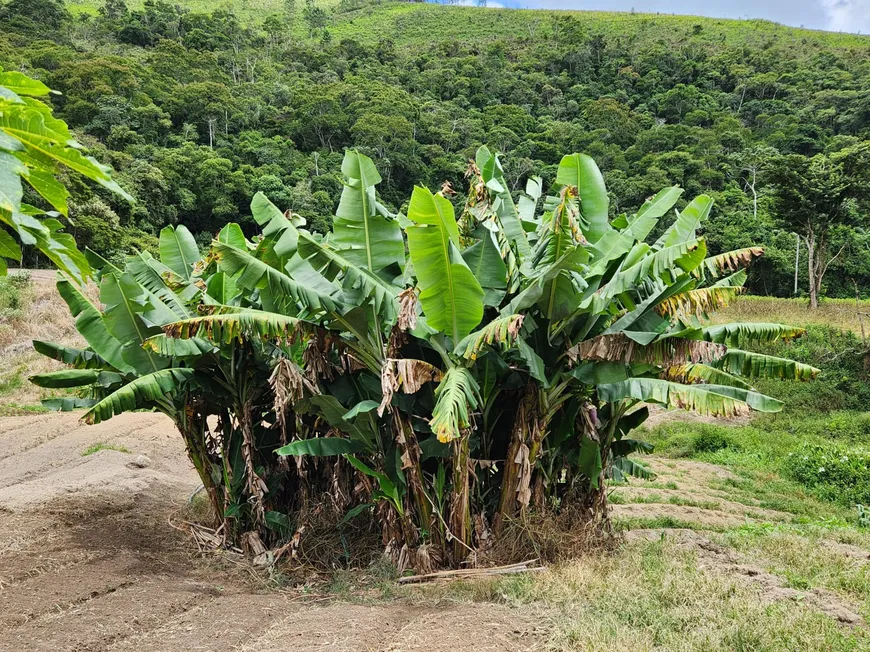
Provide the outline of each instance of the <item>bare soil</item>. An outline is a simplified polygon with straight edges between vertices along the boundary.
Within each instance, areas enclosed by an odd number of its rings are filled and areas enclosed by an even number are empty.
[[[299,592],[264,590],[242,565],[201,558],[185,535],[168,522],[183,506],[199,482],[184,453],[180,438],[163,416],[131,412],[96,426],[80,425],[74,413],[0,418],[0,605],[0,651],[121,651],[153,652],[231,650],[274,652],[281,650],[308,651],[514,651],[535,649],[538,641],[531,616],[520,610],[496,605],[397,601],[387,604],[310,603],[309,597]],[[82,452],[97,444],[110,444],[131,451],[101,450],[83,457]]]

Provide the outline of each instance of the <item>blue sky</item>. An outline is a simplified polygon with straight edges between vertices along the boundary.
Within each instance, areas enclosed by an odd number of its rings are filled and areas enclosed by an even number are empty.
[[[487,0],[489,6],[502,6],[514,8],[531,8],[629,11],[633,8],[638,12],[653,12],[687,14],[728,18],[762,18],[793,26],[803,26],[807,28],[870,34],[870,0],[645,0]],[[472,0],[465,0],[460,4],[477,4]]]

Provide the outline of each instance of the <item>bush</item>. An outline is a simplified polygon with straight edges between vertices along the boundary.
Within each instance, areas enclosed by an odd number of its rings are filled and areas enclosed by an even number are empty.
[[[694,422],[675,421],[655,427],[647,436],[657,452],[674,458],[689,458],[702,456],[707,453],[714,453],[725,450],[740,452],[747,448],[752,448],[751,443],[744,445],[745,440],[765,435],[755,433],[751,427],[735,428],[726,425],[708,424]]]
[[[861,443],[870,443],[870,413],[853,411],[837,410],[829,412],[793,415],[783,414],[774,416],[762,415],[753,421],[754,426],[779,436],[790,435],[806,440],[816,438]],[[788,401],[785,410],[790,408]]]
[[[826,413],[837,410],[864,410],[870,402],[870,376],[865,368],[862,344],[854,333],[829,326],[809,325],[804,335],[791,341],[782,340],[754,347],[757,352],[791,359],[819,368],[821,372],[813,383],[794,381],[784,382],[773,379],[760,379],[754,383],[759,390],[786,402],[785,413],[798,414]]]
[[[26,306],[30,280],[30,275],[26,272],[18,272],[5,277],[0,277],[0,325],[20,318]]]
[[[806,444],[786,458],[784,468],[786,475],[808,487],[821,497],[844,505],[865,504],[870,503],[870,453],[864,451],[852,449],[847,450],[838,446],[814,444]]]
[[[857,521],[858,527],[865,528],[870,528],[870,510],[866,506],[861,504],[856,504],[857,517]]]
[[[704,427],[693,437],[692,444],[692,448],[695,453],[709,452],[713,452],[727,448],[739,449],[740,448],[732,438],[724,433],[720,428],[713,429]]]

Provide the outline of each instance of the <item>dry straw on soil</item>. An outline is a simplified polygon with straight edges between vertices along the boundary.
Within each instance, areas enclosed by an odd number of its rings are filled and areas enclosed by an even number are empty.
[[[870,337],[870,300],[862,300],[857,303],[854,299],[823,299],[818,310],[810,310],[807,299],[789,299],[755,296],[744,296],[736,299],[731,305],[715,314],[713,323],[765,322],[774,321],[798,326],[817,325],[829,326],[852,331],[860,338],[862,333],[862,323],[867,336]]]
[[[64,365],[35,352],[32,345],[34,339],[52,341],[71,346],[81,346],[85,344],[78,332],[67,307],[55,288],[53,271],[40,270],[29,273],[31,282],[24,287],[22,294],[22,310],[12,318],[0,319],[0,359],[3,363],[0,373],[0,415],[16,414],[39,404],[40,399],[48,397],[51,392],[31,384],[26,380],[30,375],[62,369]],[[96,287],[90,286],[89,290],[92,300],[98,300]]]

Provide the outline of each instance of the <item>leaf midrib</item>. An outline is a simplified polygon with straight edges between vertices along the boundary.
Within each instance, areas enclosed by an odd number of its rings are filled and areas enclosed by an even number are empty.
[[[118,289],[126,310],[132,321],[134,328],[141,343],[144,343],[145,339],[142,334],[136,318],[136,313],[131,308],[129,302],[121,284],[120,280],[118,280]],[[150,352],[144,350],[154,371],[158,371],[157,367]]]
[[[178,229],[173,229],[173,237],[175,241],[181,260],[183,269],[183,273],[186,280],[189,280],[191,275],[191,265],[187,262],[181,242],[178,237]]]
[[[24,144],[39,152],[53,160],[57,161],[78,172],[89,178],[96,180],[106,180],[106,177],[100,171],[88,166],[81,165],[79,162],[60,157],[52,153],[51,149],[46,149],[38,145],[33,138],[25,138],[28,136],[35,136],[41,140],[55,144],[63,150],[80,151],[73,148],[69,147],[47,136],[44,136],[30,132],[7,127],[0,127],[3,131],[17,139]]]
[[[369,270],[374,271],[373,261],[371,247],[371,239],[369,218],[365,175],[360,164],[360,187],[362,211],[362,215],[365,237],[367,265]]]
[[[437,202],[433,197],[433,205],[439,217],[439,228],[442,244],[442,250],[444,257],[450,302],[453,336],[454,343],[458,343],[459,339],[458,335],[459,331],[457,317],[455,290],[453,282],[452,266],[449,255],[449,247],[451,242],[448,234],[444,216]]]
[[[558,219],[556,222],[556,245],[554,261],[559,260],[561,251],[561,247],[564,231],[562,228],[562,219],[564,215],[565,206],[563,201],[557,209]],[[548,299],[547,317],[551,321],[558,279],[562,272],[560,271],[550,282],[550,295]]]

